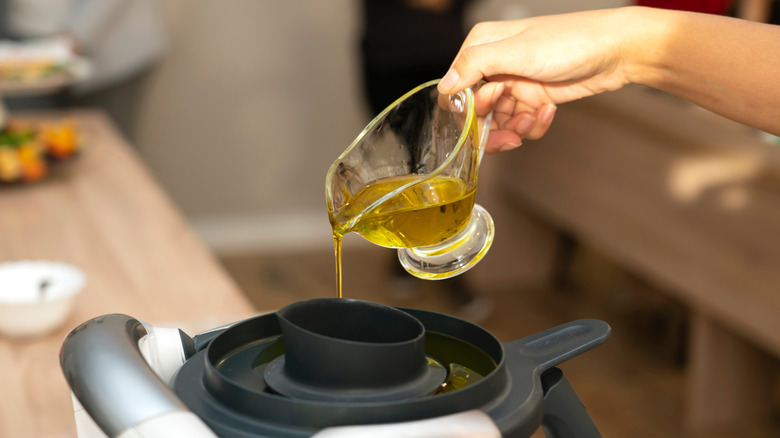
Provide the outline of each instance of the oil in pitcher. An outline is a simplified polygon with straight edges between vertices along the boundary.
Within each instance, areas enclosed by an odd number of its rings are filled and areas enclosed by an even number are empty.
[[[437,81],[431,81],[414,89],[399,99],[374,119],[330,168],[326,180],[326,196],[333,233],[339,298],[341,294],[341,237],[350,232],[356,232],[368,241],[384,247],[398,248],[399,260],[406,270],[417,277],[428,279],[448,278],[466,271],[480,260],[492,243],[494,232],[493,222],[485,210],[475,203],[477,172],[483,140],[478,134],[478,118],[475,111],[473,91],[469,89],[452,96],[439,95],[436,87]],[[490,116],[482,120],[489,127]]]

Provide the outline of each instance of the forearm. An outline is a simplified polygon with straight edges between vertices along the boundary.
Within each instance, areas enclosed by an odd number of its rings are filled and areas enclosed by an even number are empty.
[[[628,8],[626,12],[637,25],[629,28],[633,36],[625,40],[622,56],[626,61],[625,70],[629,81],[659,89],[689,100],[726,117],[780,136],[780,27],[726,17],[642,8]]]

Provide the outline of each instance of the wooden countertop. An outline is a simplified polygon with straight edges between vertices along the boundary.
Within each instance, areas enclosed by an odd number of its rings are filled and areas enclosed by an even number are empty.
[[[210,253],[200,242],[126,142],[117,134],[109,120],[101,112],[81,110],[53,116],[74,118],[88,142],[88,149],[78,160],[43,182],[28,186],[0,187],[0,262],[44,259],[74,264],[86,273],[88,284],[76,302],[74,312],[63,327],[50,334],[35,339],[11,339],[0,336],[0,387],[3,395],[0,404],[0,438],[36,437],[41,438],[75,437],[75,428],[69,391],[59,366],[59,347],[70,329],[91,318],[108,313],[124,313],[157,325],[179,327],[191,334],[250,316],[255,310]]]

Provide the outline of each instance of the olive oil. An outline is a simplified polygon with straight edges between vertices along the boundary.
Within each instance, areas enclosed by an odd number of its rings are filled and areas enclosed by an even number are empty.
[[[342,259],[341,255],[342,243],[342,235],[337,233],[334,229],[334,249],[336,264],[337,290],[337,298],[343,298],[342,285],[342,265],[341,261]]]
[[[497,367],[495,360],[481,349],[463,340],[438,332],[426,330],[425,337],[425,353],[428,366],[434,368],[446,367],[448,371],[446,380],[431,395],[436,395],[456,391],[479,381],[493,372]],[[240,380],[242,384],[262,391],[269,391],[264,381],[264,372],[267,366],[275,359],[285,353],[284,336],[278,335],[256,341],[257,347],[252,350],[258,352],[251,364],[253,375],[259,379],[244,378]],[[218,369],[227,364],[223,360]]]
[[[475,188],[470,188],[461,179],[437,176],[407,188],[374,208],[369,208],[383,196],[419,179],[419,175],[404,176],[382,179],[369,184],[347,201],[338,213],[329,212],[330,220],[333,230],[337,280],[337,296],[342,298],[341,281],[341,242],[344,235],[349,232],[356,232],[369,241],[381,246],[395,248],[411,248],[432,246],[443,242],[457,234],[468,222],[475,199]]]
[[[426,354],[435,358],[444,366],[448,368],[448,378],[434,394],[450,392],[460,389],[477,382],[494,371],[497,365],[493,358],[479,348],[467,342],[445,334],[433,331],[427,330],[425,335],[426,347]]]

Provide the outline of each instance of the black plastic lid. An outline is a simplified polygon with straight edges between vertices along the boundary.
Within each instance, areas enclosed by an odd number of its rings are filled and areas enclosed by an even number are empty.
[[[278,311],[277,316],[284,337],[285,354],[269,364],[264,371],[265,382],[275,391],[287,396],[310,400],[355,401],[386,401],[407,399],[427,395],[436,390],[446,378],[446,369],[436,364],[429,365],[425,355],[425,329],[422,323],[407,313],[394,308],[370,302],[351,299],[323,298],[294,303]]]

